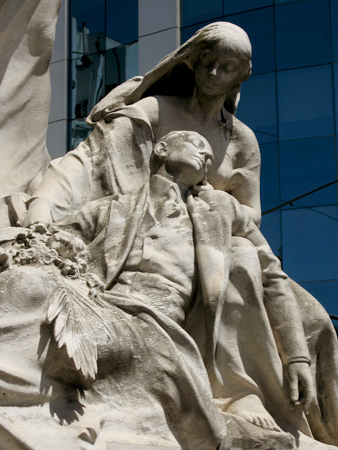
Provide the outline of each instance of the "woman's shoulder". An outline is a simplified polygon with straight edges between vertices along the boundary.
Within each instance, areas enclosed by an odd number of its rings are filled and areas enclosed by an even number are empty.
[[[232,115],[232,137],[240,142],[257,146],[258,148],[258,143],[255,135],[253,131],[246,125],[236,117]]]
[[[163,120],[163,114],[169,114],[174,109],[176,104],[175,97],[171,96],[158,95],[146,97],[140,100],[135,104],[146,114],[152,125],[157,125],[162,118]]]
[[[170,98],[166,96],[150,96],[142,99],[138,101],[135,105],[139,107],[148,117],[151,123],[153,124],[158,122],[160,113],[163,108],[168,108],[170,105]]]
[[[256,136],[252,130],[246,125],[234,116],[232,116],[232,128],[231,139],[232,143],[236,146],[239,159],[244,160],[249,160],[250,158],[251,163],[255,161],[260,163],[260,152],[259,147]]]

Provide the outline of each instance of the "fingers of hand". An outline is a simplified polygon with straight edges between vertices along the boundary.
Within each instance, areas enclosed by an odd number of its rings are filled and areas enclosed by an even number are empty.
[[[288,371],[288,375],[290,386],[290,397],[292,404],[291,409],[302,405],[304,408],[304,412],[308,414],[310,406],[314,398],[314,389],[313,382],[309,366],[305,363],[300,364],[293,364],[289,366]]]
[[[299,398],[298,381],[298,377],[297,377],[294,375],[293,374],[290,378],[289,385],[290,383],[290,398],[293,403],[297,402]]]

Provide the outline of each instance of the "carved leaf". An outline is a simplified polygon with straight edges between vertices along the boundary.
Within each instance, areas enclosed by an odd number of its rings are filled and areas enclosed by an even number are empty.
[[[97,302],[89,297],[85,289],[75,290],[66,279],[63,287],[57,290],[51,299],[47,311],[46,322],[51,324],[54,320],[54,337],[60,349],[64,344],[68,355],[73,361],[77,370],[80,370],[86,378],[94,379],[97,372],[97,337],[100,332],[105,332],[109,337],[110,331],[102,316],[105,313],[104,302]]]

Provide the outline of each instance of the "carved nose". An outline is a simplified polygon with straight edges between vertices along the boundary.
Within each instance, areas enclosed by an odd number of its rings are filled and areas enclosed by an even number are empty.
[[[215,76],[216,74],[217,76],[217,73],[219,65],[218,63],[215,63],[214,67],[213,65],[211,72],[210,70],[210,74]]]

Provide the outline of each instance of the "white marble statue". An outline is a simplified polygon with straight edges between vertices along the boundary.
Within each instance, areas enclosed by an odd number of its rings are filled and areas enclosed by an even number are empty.
[[[171,132],[157,143],[150,159],[151,176],[138,193],[123,195],[114,195],[87,203],[77,215],[57,224],[52,233],[13,228],[3,229],[1,240],[3,246],[1,284],[5,287],[1,304],[7,311],[7,329],[3,328],[1,373],[6,374],[2,382],[3,403],[2,430],[4,438],[12,438],[38,449],[44,440],[21,431],[21,421],[40,423],[48,435],[62,436],[65,448],[81,447],[94,410],[96,415],[91,441],[94,446],[103,445],[116,409],[130,415],[126,399],[132,390],[132,401],[147,411],[161,409],[169,428],[182,449],[232,448],[234,440],[240,440],[242,448],[252,448],[252,438],[259,436],[262,448],[271,443],[271,432],[267,432],[268,442],[256,431],[238,432],[238,423],[214,404],[207,371],[211,380],[218,369],[215,365],[216,344],[232,261],[231,236],[238,236],[248,241],[257,250],[264,293],[258,305],[251,305],[251,314],[257,309],[263,314],[268,328],[261,333],[271,358],[283,360],[290,382],[286,397],[290,397],[293,377],[298,381],[304,395],[306,412],[313,400],[314,388],[309,366],[310,358],[297,305],[287,277],[280,269],[280,264],[249,215],[230,194],[213,189],[205,179],[214,160],[210,144],[196,132]],[[276,448],[285,448],[291,441],[268,413],[250,411],[255,425],[271,430]],[[41,413],[40,404],[49,405],[49,412],[70,424],[55,431],[49,414]],[[12,351],[17,342],[25,342],[25,352]],[[156,436],[158,417],[148,420]],[[188,333],[183,329],[189,329],[196,335],[200,350]],[[78,401],[81,391],[85,400]],[[20,406],[20,418],[16,413]]]
[[[329,449],[338,444],[338,352],[336,335],[327,314],[313,297],[286,277],[256,225],[260,223],[259,175],[260,155],[254,133],[234,117],[241,85],[251,74],[251,44],[245,32],[235,25],[223,22],[207,25],[142,78],[138,76],[115,89],[96,106],[88,118],[94,129],[89,138],[57,163],[52,163],[34,196],[27,201],[28,213],[13,202],[7,221],[24,225],[20,230],[5,228],[1,237],[0,303],[5,313],[2,329],[5,357],[1,366],[0,436],[17,446],[7,448],[40,448],[46,436],[55,435],[55,449],[60,441],[72,448],[101,448],[118,443],[172,446],[190,449],[271,448]]]
[[[0,214],[2,214],[2,197],[18,192],[27,192],[31,194],[35,191],[43,176],[51,159],[46,148],[46,138],[51,95],[49,65],[53,49],[56,21],[62,0],[0,0],[0,6],[0,112],[0,145],[1,153],[0,176],[1,181],[0,190]]]

